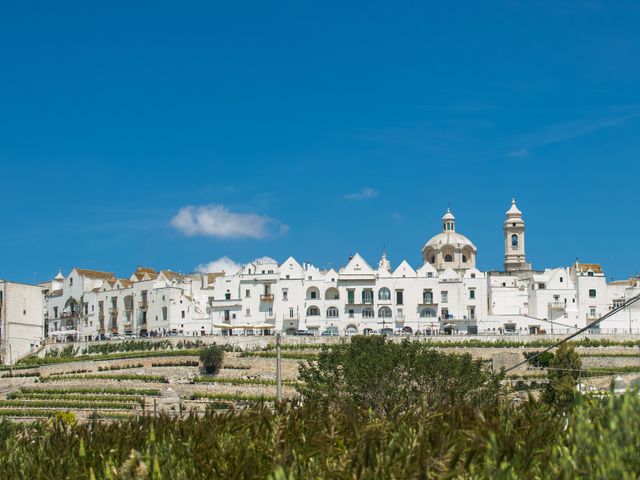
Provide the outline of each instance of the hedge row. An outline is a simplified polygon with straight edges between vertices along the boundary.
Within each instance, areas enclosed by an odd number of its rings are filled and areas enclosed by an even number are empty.
[[[22,387],[19,392],[24,393],[51,394],[102,394],[146,396],[159,396],[161,391],[157,389],[141,388],[129,388],[107,387],[79,387],[57,388]]]
[[[147,375],[125,374],[81,374],[79,375],[62,375],[50,377],[42,377],[40,381],[44,382],[70,380],[106,380],[129,381],[129,380],[147,383],[168,383],[168,379],[164,376],[160,375]]]

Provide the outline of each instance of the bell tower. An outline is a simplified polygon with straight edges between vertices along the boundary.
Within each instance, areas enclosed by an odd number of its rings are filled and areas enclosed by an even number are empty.
[[[513,198],[511,207],[506,213],[506,217],[503,229],[504,233],[505,245],[504,270],[508,272],[526,271],[531,269],[531,265],[526,262],[525,249],[525,223],[522,217],[522,212],[517,208],[515,198]]]

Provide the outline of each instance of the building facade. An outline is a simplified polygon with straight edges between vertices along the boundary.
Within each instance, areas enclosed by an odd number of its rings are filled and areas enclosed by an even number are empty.
[[[423,263],[414,267],[404,260],[394,269],[384,253],[377,265],[372,265],[356,252],[341,269],[321,269],[290,257],[281,263],[265,259],[249,263],[233,274],[222,272],[187,274],[139,267],[128,279],[117,279],[112,273],[75,268],[66,276],[59,274],[49,283],[45,297],[46,325],[49,338],[97,338],[131,334],[181,334],[185,335],[275,333],[293,334],[302,331],[316,335],[332,332],[347,334],[379,332],[435,334],[568,333],[583,327],[640,292],[639,279],[608,283],[600,265],[576,262],[569,267],[535,270],[527,260],[525,246],[525,220],[514,199],[504,219],[504,265],[501,271],[482,272],[476,267],[478,250],[469,238],[458,231],[455,215],[448,209],[442,219],[442,230],[425,243],[421,251]],[[640,332],[640,317],[637,309],[628,309],[603,322],[598,328],[603,332]]]
[[[5,281],[0,281],[0,359],[3,364],[11,364],[38,348],[44,339],[44,308],[42,288],[38,286]]]

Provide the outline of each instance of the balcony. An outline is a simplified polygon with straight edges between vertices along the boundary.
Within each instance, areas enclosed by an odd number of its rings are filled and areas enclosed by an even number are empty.
[[[587,322],[591,322],[597,320],[601,318],[601,315],[589,313],[587,315],[586,313],[586,318]]]
[[[551,302],[548,304],[550,309],[553,310],[565,310],[566,306],[567,305],[563,302],[555,301],[553,302]]]
[[[356,300],[354,299],[348,299],[346,305],[353,306],[370,306],[374,304],[374,302],[372,298],[370,299],[364,299],[361,301],[356,302]]]
[[[438,305],[437,301],[436,303],[433,298],[422,298],[420,302],[417,304],[420,306],[434,306]]]
[[[260,301],[263,302],[270,303],[274,301],[274,295],[272,294],[262,294],[264,295],[260,295]]]
[[[283,321],[289,320],[290,321],[298,321],[300,317],[297,313],[292,316],[288,315],[283,315],[282,317]]]
[[[118,314],[118,308],[113,307],[109,309],[109,314],[113,316],[117,316]]]
[[[145,310],[148,308],[148,304],[147,300],[141,300],[143,301],[139,301],[138,304],[139,308]]]

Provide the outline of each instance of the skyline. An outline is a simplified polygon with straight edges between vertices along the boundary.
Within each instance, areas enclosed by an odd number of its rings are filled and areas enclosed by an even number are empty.
[[[192,1],[176,9],[170,2],[110,3],[109,8],[72,1],[49,4],[37,1],[0,6],[0,56],[10,75],[0,76],[0,158],[3,198],[0,243],[0,278],[26,282],[42,281],[74,267],[93,268],[127,276],[139,265],[186,272],[225,256],[240,264],[266,255],[282,262],[289,256],[322,267],[343,265],[356,252],[375,265],[384,249],[395,267],[402,259],[418,266],[422,244],[441,230],[440,219],[450,203],[459,230],[477,245],[479,270],[500,270],[503,259],[502,222],[514,196],[527,224],[527,257],[537,269],[571,265],[576,260],[602,264],[607,278],[624,279],[640,270],[638,194],[640,139],[640,30],[640,8],[632,2],[519,2],[463,3],[455,10],[439,4],[402,2],[390,8],[379,1],[347,5],[288,2],[273,6],[252,2],[228,6]]]

